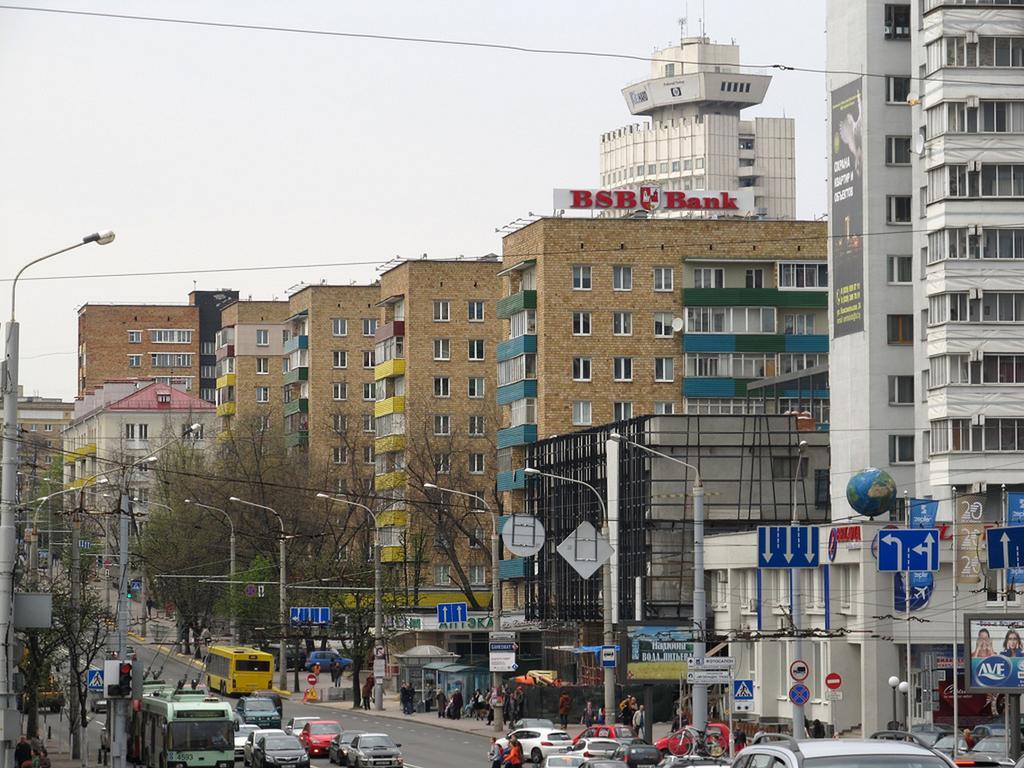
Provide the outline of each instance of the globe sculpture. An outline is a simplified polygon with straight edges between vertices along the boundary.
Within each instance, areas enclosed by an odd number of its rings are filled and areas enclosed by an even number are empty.
[[[896,484],[891,476],[885,471],[872,467],[863,470],[852,476],[848,482],[846,492],[848,502],[855,511],[867,517],[876,517],[892,510],[895,504],[897,496]]]

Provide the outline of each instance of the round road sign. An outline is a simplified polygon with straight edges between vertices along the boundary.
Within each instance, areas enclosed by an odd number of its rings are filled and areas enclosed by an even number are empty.
[[[520,557],[527,557],[532,556],[539,552],[544,543],[545,533],[544,527],[540,520],[534,517],[526,515],[513,515],[505,520],[501,533],[504,546],[513,554]]]
[[[828,560],[831,562],[835,560],[838,548],[838,534],[836,528],[832,528],[829,533],[827,549]]]
[[[795,681],[800,682],[806,680],[809,674],[809,665],[803,660],[798,659],[792,662],[789,668],[790,677]]]
[[[791,687],[789,694],[789,698],[792,703],[799,706],[807,703],[810,697],[810,692],[807,686],[801,683],[797,683]]]
[[[311,673],[308,674],[306,679],[307,683],[311,686],[315,686],[318,682],[318,675]]]
[[[838,690],[842,684],[842,677],[837,673],[829,673],[824,680],[826,687],[832,690]]]

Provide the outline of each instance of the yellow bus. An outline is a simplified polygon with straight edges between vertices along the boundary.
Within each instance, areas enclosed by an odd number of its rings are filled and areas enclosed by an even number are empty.
[[[269,689],[273,688],[274,660],[271,654],[248,647],[214,645],[209,647],[205,667],[208,690],[217,691],[223,695],[249,694],[257,690]]]

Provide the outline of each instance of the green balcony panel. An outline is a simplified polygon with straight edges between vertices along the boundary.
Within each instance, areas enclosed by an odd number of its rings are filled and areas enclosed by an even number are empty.
[[[283,404],[282,415],[286,417],[296,413],[308,413],[309,409],[309,402],[307,398],[299,398]]]
[[[535,290],[525,290],[500,299],[497,304],[497,314],[500,319],[508,319],[514,314],[527,309],[535,309],[537,297]]]

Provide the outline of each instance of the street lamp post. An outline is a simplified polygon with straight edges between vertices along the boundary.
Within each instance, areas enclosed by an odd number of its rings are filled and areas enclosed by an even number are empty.
[[[114,232],[88,234],[79,242],[30,261],[19,269],[11,284],[11,312],[5,335],[5,357],[0,375],[2,379],[3,425],[2,459],[0,459],[0,640],[0,697],[2,704],[3,724],[17,722],[12,687],[12,661],[9,651],[13,647],[11,632],[13,617],[13,580],[16,542],[15,525],[17,502],[17,471],[19,456],[17,415],[18,405],[19,328],[15,312],[17,283],[22,274],[30,267],[50,258],[90,243],[107,244],[114,240]],[[0,736],[3,749],[3,765],[11,764],[9,753],[17,734],[8,733],[4,727]]]
[[[602,582],[603,642],[604,647],[614,647],[615,631],[613,624],[612,580],[610,563],[603,565]],[[577,484],[590,489],[598,500],[602,513],[602,533],[606,538],[609,534],[609,522],[608,511],[604,499],[594,486],[584,481],[574,478],[547,473],[532,467],[522,469],[526,477],[542,477]],[[607,722],[613,718],[616,710],[615,693],[615,668],[605,667],[603,671],[605,717]],[[611,557],[617,557],[618,542],[611,542],[615,552]]]
[[[229,590],[233,593],[236,570],[236,539],[233,521],[229,513],[223,509],[201,503],[193,499],[185,498],[185,503],[200,508],[221,513],[227,520],[230,532],[229,547],[230,566],[229,564],[230,581]],[[234,594],[230,602],[230,631],[232,643],[238,643],[236,608],[234,604]]]
[[[706,625],[707,621],[704,556],[704,525],[705,521],[704,502],[705,491],[698,467],[668,454],[629,439],[613,431],[609,436],[609,443],[626,444],[652,455],[678,464],[694,473],[694,480],[692,489],[694,504],[694,562],[692,612],[692,630],[694,642],[694,658],[702,663],[706,653]],[[705,731],[707,720],[707,684],[693,684],[692,689],[693,704],[692,709],[693,726],[700,731]],[[679,707],[681,717],[683,704],[680,698]]]
[[[490,516],[492,524],[491,543],[491,573],[493,630],[501,631],[501,592],[499,567],[500,553],[497,516],[486,501],[480,495],[443,487],[430,483],[424,483],[423,488],[430,490],[435,490],[477,500]],[[494,706],[494,731],[501,732],[504,728],[502,707]],[[501,686],[501,675],[497,672],[492,672],[492,683],[495,697]]]
[[[279,646],[279,686],[282,691],[287,690],[286,644],[288,633],[288,616],[286,598],[286,539],[283,519],[277,511],[268,506],[243,500],[237,497],[233,496],[228,499],[231,502],[269,511],[277,518],[280,527],[279,548],[279,621],[282,628],[282,634]]]
[[[377,659],[377,648],[383,647],[383,618],[382,595],[382,567],[380,533],[376,513],[366,505],[351,500],[334,497],[324,493],[317,493],[317,498],[344,504],[361,509],[369,516],[374,528],[374,628],[375,648],[374,659]],[[383,711],[383,676],[374,675],[374,708],[379,711]]]
[[[897,701],[897,693],[900,688],[907,684],[900,681],[899,677],[895,676],[889,676],[888,683],[892,690],[892,715],[891,728],[899,731],[900,725],[898,718]]]

